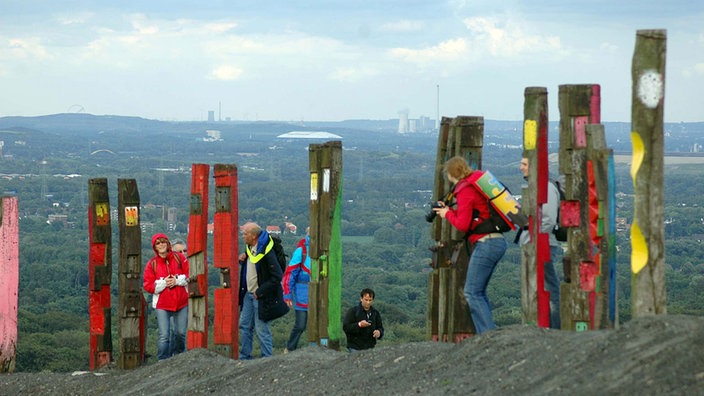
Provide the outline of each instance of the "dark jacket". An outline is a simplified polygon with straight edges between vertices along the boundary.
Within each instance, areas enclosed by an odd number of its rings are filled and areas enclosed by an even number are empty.
[[[273,242],[267,232],[263,230],[259,236],[257,244],[257,251],[249,257],[254,256],[256,270],[259,287],[255,292],[258,300],[269,298],[275,298],[279,289],[282,278],[282,271],[272,247],[273,247]],[[240,275],[239,304],[241,305],[247,290],[247,266],[246,261],[240,262]],[[249,249],[248,245],[245,249]]]
[[[380,313],[372,306],[369,311],[365,311],[360,303],[354,307],[350,308],[344,316],[343,325],[343,329],[347,337],[347,347],[357,350],[371,349],[375,347],[377,340],[372,336],[373,330],[380,330],[380,335],[379,339],[383,338],[384,332],[382,320]],[[363,320],[371,320],[372,326],[362,328],[357,324]]]

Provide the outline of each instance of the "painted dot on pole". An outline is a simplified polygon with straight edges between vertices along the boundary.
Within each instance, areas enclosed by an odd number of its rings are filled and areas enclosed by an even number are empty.
[[[659,103],[663,96],[663,80],[661,74],[654,70],[646,70],[640,77],[638,83],[637,94],[638,98],[643,105],[651,109],[656,107]]]

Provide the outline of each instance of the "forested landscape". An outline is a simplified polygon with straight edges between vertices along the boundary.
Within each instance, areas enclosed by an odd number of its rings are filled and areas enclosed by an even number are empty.
[[[301,139],[284,140],[276,136],[294,130],[326,131],[342,136],[343,152],[343,309],[357,302],[360,289],[368,286],[378,291],[375,305],[382,313],[387,333],[382,343],[395,344],[426,339],[426,292],[430,258],[429,226],[425,220],[433,184],[437,137],[434,132],[396,134],[397,120],[293,124],[260,122],[252,123],[162,122],[138,118],[65,114],[50,117],[0,117],[0,138],[4,143],[0,167],[0,193],[19,196],[20,220],[19,340],[16,371],[70,371],[88,369],[88,179],[108,177],[113,211],[117,206],[117,179],[136,178],[140,195],[142,224],[153,223],[153,229],[142,234],[143,264],[153,253],[149,244],[152,233],[165,231],[171,238],[187,236],[191,163],[236,164],[239,172],[239,223],[251,220],[263,225],[283,225],[285,220],[298,225],[298,235],[283,234],[284,243],[290,253],[308,223],[308,144],[324,142]],[[701,163],[666,165],[665,217],[668,313],[704,316],[704,203],[700,192],[703,179]],[[483,163],[515,193],[520,194],[522,182],[518,166],[521,155],[521,122],[486,121]],[[498,326],[521,323],[519,248],[511,244],[488,288]],[[630,244],[627,230],[617,233],[617,300],[620,323],[630,321]],[[665,142],[667,152],[685,156],[694,144],[704,144],[704,123],[668,124]],[[630,221],[633,202],[629,163],[617,163],[617,216]],[[627,153],[631,150],[628,123],[606,123],[607,144],[616,152]],[[117,221],[113,219],[113,351],[117,352]],[[290,314],[272,324],[276,354],[282,350],[294,317]],[[165,208],[176,208],[177,218],[171,231],[164,215]],[[219,272],[209,266],[210,292],[219,285]],[[220,130],[222,141],[205,141],[206,130]],[[155,322],[151,311],[149,347],[155,351]],[[66,215],[66,221],[49,221],[49,215]],[[551,152],[557,152],[557,132],[550,142]]]

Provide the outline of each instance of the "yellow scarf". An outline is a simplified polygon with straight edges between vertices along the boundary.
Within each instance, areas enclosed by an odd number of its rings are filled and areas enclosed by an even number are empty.
[[[251,262],[255,264],[263,258],[273,247],[274,243],[271,237],[269,235],[269,241],[263,253],[258,253],[260,254],[255,255],[252,253],[250,248],[248,246],[246,249],[247,254]]]

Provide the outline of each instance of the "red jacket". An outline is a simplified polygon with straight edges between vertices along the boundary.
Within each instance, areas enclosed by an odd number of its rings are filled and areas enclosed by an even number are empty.
[[[456,203],[456,209],[450,209],[446,214],[446,218],[452,226],[462,232],[468,232],[490,216],[487,199],[473,186],[468,181],[469,175],[458,182],[454,190],[454,195]],[[468,236],[470,242],[474,243],[479,239],[488,234],[475,234],[473,233]]]
[[[164,238],[168,239],[165,234],[155,234],[152,238],[152,246],[155,252],[155,256],[147,262],[144,270],[143,281],[143,286],[146,291],[154,295],[152,300],[157,302],[154,308],[170,311],[176,311],[188,305],[187,279],[189,275],[189,264],[187,258],[181,253],[172,252],[169,241],[168,253],[165,259],[158,255],[155,247],[155,243],[158,238]],[[166,287],[158,291],[157,282],[166,278],[170,274],[176,276],[180,281],[181,285],[170,288]]]

